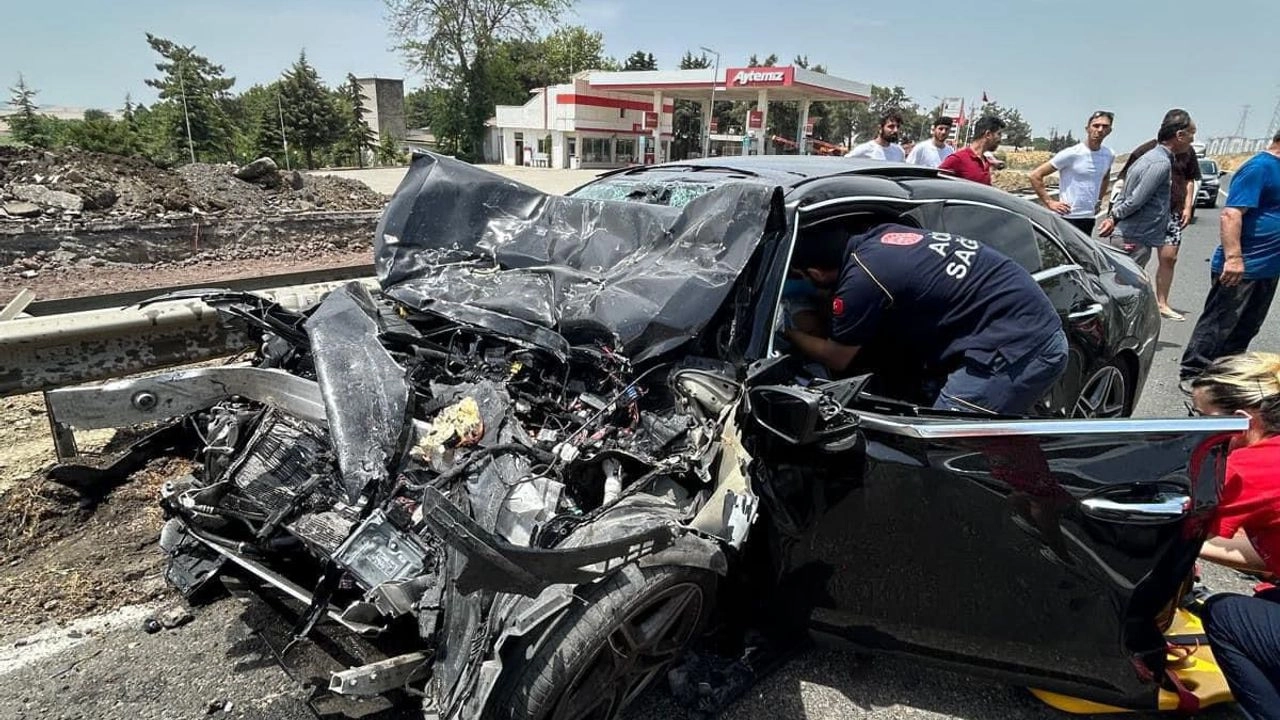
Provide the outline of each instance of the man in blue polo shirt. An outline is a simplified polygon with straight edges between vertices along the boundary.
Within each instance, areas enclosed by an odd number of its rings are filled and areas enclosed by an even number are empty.
[[[1028,414],[1064,371],[1067,361],[1067,343],[1057,311],[1032,277],[1018,264],[976,240],[888,223],[851,238],[845,247],[803,242],[794,250],[792,265],[819,287],[833,287],[830,338],[823,338],[792,327],[784,331],[787,339],[801,352],[835,372],[844,371],[864,346],[877,343],[907,362],[945,369],[949,373],[934,407],[943,409],[1004,414]]]
[[[1184,386],[1218,358],[1246,351],[1266,318],[1280,279],[1280,133],[1276,133],[1268,148],[1247,161],[1231,179],[1228,197],[1220,217],[1220,245],[1211,260],[1211,288],[1181,361],[1180,377]]]

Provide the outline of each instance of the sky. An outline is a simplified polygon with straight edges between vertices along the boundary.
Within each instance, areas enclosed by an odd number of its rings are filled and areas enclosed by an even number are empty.
[[[1161,116],[1170,107],[1186,107],[1197,121],[1200,140],[1235,132],[1244,104],[1251,105],[1245,135],[1258,138],[1268,130],[1280,93],[1280,49],[1274,0],[1120,0],[1086,3],[1039,0],[989,0],[980,3],[827,1],[823,0],[702,2],[679,0],[581,0],[562,21],[603,32],[607,53],[621,59],[638,49],[654,53],[662,70],[674,68],[685,51],[705,46],[720,52],[723,66],[741,66],[749,55],[776,53],[784,65],[799,53],[837,76],[878,85],[901,85],[925,108],[935,105],[934,96],[982,97],[1020,110],[1037,135],[1074,130],[1078,138],[1090,112],[1101,108],[1118,114],[1109,144],[1122,151],[1154,135]],[[404,78],[409,89],[423,82],[407,70],[388,33],[383,0],[120,0],[48,0],[8,4],[0,28],[0,83],[10,88],[21,72],[43,106],[120,108],[126,93],[145,103],[155,98],[143,80],[154,76],[158,57],[145,42],[146,31],[191,46],[236,77],[235,91],[278,78],[303,49],[326,83],[335,84],[347,75]]]

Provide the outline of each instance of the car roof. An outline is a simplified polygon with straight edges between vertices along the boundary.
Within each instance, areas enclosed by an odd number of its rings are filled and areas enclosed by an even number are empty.
[[[934,169],[902,163],[837,156],[796,155],[754,155],[704,158],[625,168],[601,174],[598,178],[653,175],[667,175],[702,169],[711,169],[738,173],[787,188],[793,187],[811,179],[847,174],[861,174],[885,176],[913,176],[938,177],[938,172]]]

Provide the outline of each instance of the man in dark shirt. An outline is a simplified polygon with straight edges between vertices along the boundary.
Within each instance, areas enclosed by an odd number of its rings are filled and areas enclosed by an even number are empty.
[[[801,352],[836,372],[844,371],[865,344],[881,344],[907,363],[945,369],[948,374],[935,408],[1004,414],[1028,414],[1063,372],[1067,362],[1067,344],[1058,313],[1032,277],[1018,264],[973,239],[887,223],[850,239],[846,247],[802,242],[795,248],[792,265],[819,287],[833,287],[830,339],[792,328],[785,331],[786,338]]]
[[[992,185],[991,166],[986,153],[993,153],[1000,145],[1005,125],[1004,121],[994,116],[982,116],[974,125],[973,140],[965,147],[951,154],[939,165],[939,169],[953,174],[959,177],[983,184]]]
[[[1165,243],[1158,251],[1158,267],[1156,273],[1156,288],[1157,302],[1161,315],[1168,319],[1178,321],[1185,320],[1184,316],[1167,304],[1178,256],[1182,231],[1190,222],[1194,212],[1195,183],[1201,179],[1198,159],[1193,149],[1189,148],[1174,155],[1171,165],[1170,198],[1170,219],[1166,230]],[[1133,149],[1118,177],[1124,179],[1135,160],[1158,146],[1158,141],[1153,139]],[[1174,109],[1166,113],[1164,122],[1179,118],[1185,111]]]

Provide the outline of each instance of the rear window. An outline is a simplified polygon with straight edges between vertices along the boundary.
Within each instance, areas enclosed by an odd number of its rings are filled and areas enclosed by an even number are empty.
[[[606,179],[580,188],[571,195],[578,198],[648,203],[679,208],[713,189],[715,185],[703,182],[669,181],[648,181],[637,179]]]

